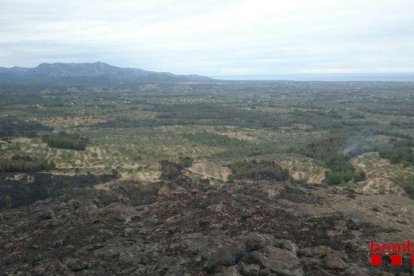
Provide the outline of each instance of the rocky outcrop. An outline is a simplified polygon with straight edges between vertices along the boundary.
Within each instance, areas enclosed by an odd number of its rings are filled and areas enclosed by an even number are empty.
[[[204,190],[188,189],[179,185],[163,181],[146,185],[137,183],[120,183],[107,190],[89,188],[75,189],[62,196],[36,202],[28,206],[0,211],[0,270],[7,275],[101,275],[105,274],[120,275],[311,275],[372,275],[394,273],[396,269],[386,265],[379,270],[370,266],[368,261],[369,239],[387,240],[395,236],[395,228],[402,240],[414,234],[408,218],[414,215],[413,201],[404,197],[390,199],[383,195],[368,196],[321,186],[300,186],[274,182],[242,182],[219,186],[212,186]],[[401,209],[404,204],[405,208],[393,221],[391,213]],[[401,272],[412,273],[411,268],[399,268]],[[392,227],[386,226],[385,221],[393,222]]]
[[[230,168],[213,163],[206,160],[198,160],[193,162],[192,167],[188,168],[188,172],[193,173],[197,175],[207,179],[211,178],[212,179],[216,179],[224,181],[227,181],[229,176],[231,172]]]

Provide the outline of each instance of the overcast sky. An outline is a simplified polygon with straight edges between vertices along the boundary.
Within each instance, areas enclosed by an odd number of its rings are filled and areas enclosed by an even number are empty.
[[[44,62],[89,62],[100,61],[123,67],[132,67],[177,73],[194,73],[213,76],[238,75],[263,75],[309,73],[345,73],[414,72],[414,0],[198,0],[118,0],[0,0],[0,66],[9,67],[14,65],[32,67]]]

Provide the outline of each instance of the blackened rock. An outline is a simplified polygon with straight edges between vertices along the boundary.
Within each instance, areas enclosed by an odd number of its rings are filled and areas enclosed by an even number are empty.
[[[236,266],[231,266],[229,267],[225,267],[219,268],[219,272],[214,274],[214,275],[219,276],[239,276],[241,275],[238,270]]]
[[[278,275],[291,276],[298,276],[303,275],[303,271],[299,260],[296,255],[291,252],[287,250],[271,246],[268,246],[259,251],[252,252],[246,260],[251,263],[255,263],[259,264],[261,268],[265,269],[268,268],[272,272]]]
[[[212,272],[218,271],[217,270],[217,268],[221,266],[231,266],[237,264],[241,259],[244,255],[244,252],[239,248],[233,245],[229,245],[231,246],[226,246],[218,249],[210,258],[207,263],[207,271]]]
[[[240,264],[242,274],[248,276],[258,276],[260,272],[260,266],[256,264],[246,264],[242,262]]]
[[[52,219],[53,217],[51,213],[47,211],[42,213],[37,217],[38,222],[39,221],[42,221]]]
[[[136,265],[141,264],[145,262],[146,258],[145,254],[141,251],[139,247],[135,246],[128,246],[130,247],[120,248],[119,253],[119,259],[122,263]]]
[[[327,254],[323,259],[323,266],[328,269],[339,270],[343,270],[347,268],[348,266],[348,264],[344,262],[344,260],[338,255],[340,254]]]
[[[265,268],[261,270],[259,275],[262,276],[278,276],[269,269],[271,268]]]
[[[256,233],[252,233],[247,236],[245,243],[246,248],[248,251],[252,251],[260,249],[264,247],[270,243],[261,235]]]
[[[28,247],[31,249],[35,249],[36,250],[40,248],[40,246],[36,244],[30,244]]]
[[[70,200],[69,203],[72,209],[75,210],[79,209],[80,206],[81,208],[82,203],[77,200]]]
[[[267,267],[268,261],[266,257],[263,254],[256,251],[254,251],[245,256],[246,257],[242,259],[247,263],[252,264],[257,264],[262,268],[263,268]]]
[[[71,270],[75,272],[81,271],[86,269],[90,266],[89,265],[87,262],[83,261],[81,261],[78,259],[69,258],[66,263],[66,266]]]
[[[302,255],[306,257],[321,257],[319,258],[326,256],[327,252],[328,252],[329,248],[325,246],[317,246],[319,247],[305,248],[300,250],[300,255]]]
[[[318,246],[311,248],[306,248],[301,250],[302,260],[306,266],[316,268],[320,267],[324,267],[325,269],[338,271],[342,270],[346,270],[349,266],[347,263],[347,255],[344,253],[336,251],[329,247],[323,246]]]
[[[294,243],[289,240],[283,239],[278,239],[280,240],[276,240],[273,244],[277,247],[288,250],[288,251],[292,252],[293,255],[297,255],[298,249],[298,247]]]
[[[210,259],[215,252],[214,248],[215,250],[219,245],[213,241],[211,241],[208,237],[201,234],[194,234],[186,237],[186,241],[187,242],[183,243],[183,247],[187,247],[189,252],[194,256],[198,256],[203,260],[205,261]]]
[[[156,271],[159,273],[164,273],[171,267],[173,267],[176,262],[175,258],[174,257],[166,256],[162,256],[158,261],[156,267]]]

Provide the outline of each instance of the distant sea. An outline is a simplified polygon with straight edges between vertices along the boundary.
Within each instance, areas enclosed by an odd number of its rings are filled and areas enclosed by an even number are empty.
[[[376,73],[374,74],[289,74],[267,75],[245,75],[223,76],[212,76],[212,78],[224,80],[280,80],[303,81],[414,81],[414,73],[401,73],[397,74],[383,73]]]

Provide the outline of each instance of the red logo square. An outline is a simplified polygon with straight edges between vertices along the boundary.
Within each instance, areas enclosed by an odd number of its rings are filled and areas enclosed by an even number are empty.
[[[394,266],[401,266],[402,264],[402,255],[391,255],[391,265]]]
[[[414,255],[412,255],[411,258],[411,264],[414,265]]]
[[[382,264],[382,255],[371,255],[371,265],[374,266],[381,266]]]

